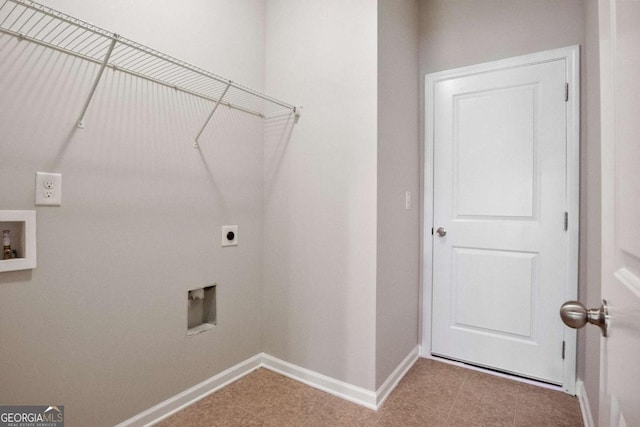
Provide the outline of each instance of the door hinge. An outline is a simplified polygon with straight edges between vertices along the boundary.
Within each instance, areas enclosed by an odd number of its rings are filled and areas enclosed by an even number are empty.
[[[565,350],[566,344],[564,340],[562,343],[562,358],[564,361],[565,357]]]
[[[568,212],[564,212],[564,231],[567,231],[568,229]]]
[[[568,102],[569,98],[569,82],[565,83],[565,102]]]

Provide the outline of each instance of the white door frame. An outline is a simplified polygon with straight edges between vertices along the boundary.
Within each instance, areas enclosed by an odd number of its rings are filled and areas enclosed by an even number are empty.
[[[433,237],[432,233],[434,210],[433,174],[434,132],[433,124],[434,106],[434,86],[439,81],[507,68],[536,64],[565,59],[567,66],[566,80],[569,85],[567,108],[567,172],[566,181],[569,243],[567,257],[570,266],[567,270],[565,285],[565,300],[576,300],[578,295],[579,223],[579,137],[580,121],[579,76],[579,45],[567,47],[465,67],[425,75],[425,115],[424,170],[424,184],[422,258],[421,357],[431,357],[431,314],[433,273]],[[565,356],[563,370],[563,389],[570,394],[575,394],[576,376],[576,331],[565,327]]]

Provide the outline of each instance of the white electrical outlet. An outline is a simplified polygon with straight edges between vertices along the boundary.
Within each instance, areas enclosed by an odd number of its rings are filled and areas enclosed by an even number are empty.
[[[52,173],[36,172],[35,195],[35,204],[40,205],[57,206],[61,205],[62,197],[62,176],[58,173]]]
[[[232,226],[222,226],[222,235],[221,246],[225,247],[226,246],[238,246],[238,228],[237,224]]]

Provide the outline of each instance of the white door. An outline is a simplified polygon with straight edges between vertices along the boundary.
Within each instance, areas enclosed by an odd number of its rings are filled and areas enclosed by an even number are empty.
[[[439,79],[433,83],[433,223],[432,354],[558,384],[565,382],[564,344],[566,331],[558,315],[559,304],[566,300],[568,281],[575,277],[576,263],[572,264],[571,237],[576,235],[565,230],[565,211],[577,217],[577,207],[570,209],[567,182],[567,101],[565,89],[570,69],[567,59],[541,60],[539,56],[514,59],[490,70],[485,68]]]
[[[608,301],[610,319],[608,337],[602,340],[601,350],[600,413],[600,426],[640,426],[640,166],[640,0],[606,0],[600,2],[602,137],[602,297]]]

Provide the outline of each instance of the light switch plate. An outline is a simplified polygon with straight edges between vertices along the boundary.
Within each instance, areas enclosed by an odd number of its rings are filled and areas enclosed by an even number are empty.
[[[60,206],[62,199],[62,176],[58,173],[54,173],[36,172],[35,189],[35,205],[56,206]]]
[[[230,226],[222,226],[222,235],[221,246],[225,247],[226,246],[238,246],[238,225],[232,225]]]

